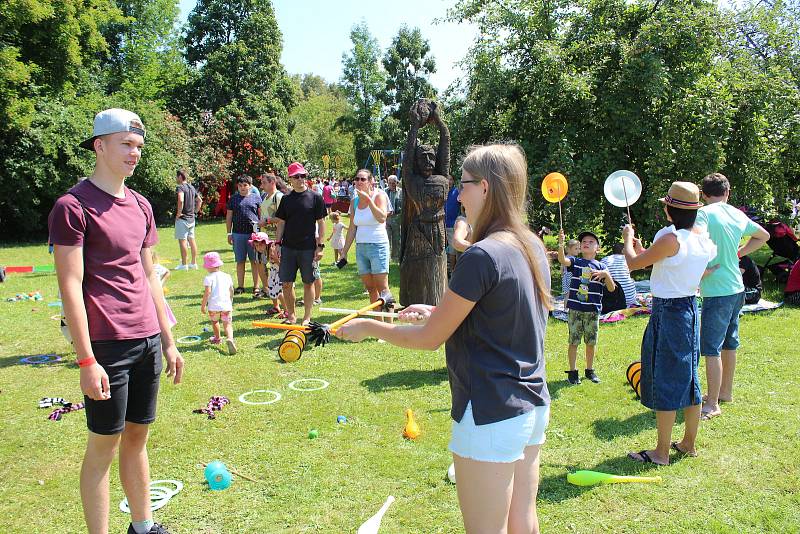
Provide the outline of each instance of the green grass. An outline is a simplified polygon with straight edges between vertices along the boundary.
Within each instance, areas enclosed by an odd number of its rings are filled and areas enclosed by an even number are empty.
[[[400,349],[373,341],[351,344],[338,341],[305,353],[297,363],[283,364],[277,358],[278,333],[249,326],[269,304],[244,295],[235,299],[235,333],[241,353],[231,357],[206,343],[180,346],[187,363],[184,383],[176,387],[163,380],[157,421],[153,424],[149,449],[153,478],[182,479],[186,488],[155,515],[175,533],[353,532],[392,494],[398,498],[383,520],[382,533],[462,532],[455,487],[447,483],[450,398],[443,349],[430,353]],[[645,467],[625,459],[626,452],[655,445],[655,418],[637,402],[625,381],[625,367],[637,357],[646,316],[601,328],[596,367],[604,383],[565,388],[566,323],[550,320],[546,341],[547,368],[554,405],[542,457],[539,514],[544,532],[780,532],[800,532],[800,498],[795,448],[800,441],[797,340],[798,310],[783,308],[743,318],[734,403],[723,406],[724,415],[701,425],[698,459],[680,459],[668,468]],[[86,435],[84,414],[67,414],[60,423],[47,420],[48,410],[36,407],[39,397],[58,396],[80,401],[77,366],[47,303],[56,300],[56,277],[48,274],[10,275],[0,289],[2,300],[19,292],[42,291],[44,302],[0,302],[0,462],[0,532],[70,533],[84,531],[77,479]],[[174,272],[168,282],[170,303],[179,321],[174,335],[202,335],[207,321],[199,312],[203,272]],[[367,300],[352,266],[338,272],[327,249],[323,269],[325,306],[355,307]],[[580,488],[567,484],[565,474],[573,469],[594,469],[621,474],[660,474],[662,485],[620,485]],[[216,459],[262,481],[255,484],[238,478],[226,492],[207,491],[200,463]],[[50,264],[44,244],[0,248],[0,265]],[[199,225],[200,249],[221,251],[229,273],[234,268],[221,223]],[[123,532],[129,518],[117,510],[123,496],[115,465],[112,475],[111,532]],[[283,400],[268,406],[246,406],[236,399],[254,388],[280,391]],[[227,395],[232,401],[213,421],[192,413],[213,395]],[[175,266],[178,255],[171,228],[162,228],[158,251],[166,266]],[[412,443],[401,438],[405,408],[416,412],[424,435]],[[299,378],[322,378],[330,382],[328,389],[306,393],[291,391],[287,384]],[[57,352],[63,362],[33,366],[19,364],[21,356]],[[777,289],[768,285],[766,298],[781,299]],[[397,294],[398,270],[393,265],[392,287]],[[347,415],[348,425],[336,425],[336,415]],[[319,429],[319,439],[306,438],[311,428]],[[683,432],[680,417],[674,436]],[[319,315],[331,322],[337,315]]]

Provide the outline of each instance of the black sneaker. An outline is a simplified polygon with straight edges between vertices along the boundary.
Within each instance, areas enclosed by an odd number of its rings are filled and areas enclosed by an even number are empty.
[[[585,378],[589,379],[591,382],[596,383],[596,384],[601,382],[601,381],[593,369],[585,369]]]
[[[153,524],[147,534],[170,534],[168,530],[161,524],[157,523]],[[127,534],[136,534],[136,532],[130,523],[128,529]]]
[[[578,371],[577,370],[574,370],[570,371],[565,371],[565,372],[568,376],[568,382],[572,385],[578,385],[582,382],[581,381],[578,375]]]

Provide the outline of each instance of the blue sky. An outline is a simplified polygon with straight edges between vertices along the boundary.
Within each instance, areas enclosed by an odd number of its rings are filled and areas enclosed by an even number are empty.
[[[352,47],[349,37],[352,26],[362,20],[366,21],[372,35],[378,39],[382,50],[386,49],[402,24],[420,28],[424,37],[429,40],[432,53],[437,63],[437,72],[430,80],[437,89],[443,90],[463,73],[456,63],[464,57],[478,31],[472,26],[464,24],[444,23],[434,24],[433,19],[443,17],[456,0],[407,0],[403,2],[386,0],[357,1],[353,0],[272,0],[283,36],[282,63],[291,74],[315,73],[330,81],[337,81],[341,75],[341,55]],[[183,23],[196,4],[196,0],[180,0],[181,18]]]

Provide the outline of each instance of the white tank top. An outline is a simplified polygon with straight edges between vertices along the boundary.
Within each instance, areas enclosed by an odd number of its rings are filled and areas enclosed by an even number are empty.
[[[358,199],[356,195],[354,206],[354,215],[352,223],[356,225],[356,243],[388,243],[389,241],[385,223],[379,223],[375,218],[371,210],[368,206],[359,210]],[[372,199],[374,203],[377,196],[385,194],[381,190],[376,190],[373,194]]]
[[[678,298],[696,295],[699,284],[708,262],[716,256],[716,247],[706,232],[699,234],[686,229],[678,230],[673,225],[660,229],[653,241],[657,241],[662,236],[669,233],[676,235],[679,245],[679,250],[674,256],[666,258],[653,264],[650,282],[651,291],[654,296],[660,298]]]

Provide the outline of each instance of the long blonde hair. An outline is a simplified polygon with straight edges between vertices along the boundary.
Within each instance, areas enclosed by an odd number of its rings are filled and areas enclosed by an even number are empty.
[[[477,242],[491,235],[496,239],[519,247],[527,261],[541,302],[549,310],[553,309],[552,299],[548,288],[549,274],[541,265],[546,265],[544,243],[526,226],[524,216],[526,204],[527,188],[527,164],[525,155],[521,147],[515,144],[473,145],[462,163],[462,169],[478,180],[486,180],[489,185],[486,199],[482,210],[473,226],[473,242]]]

